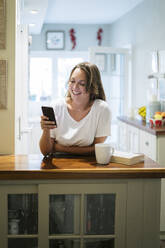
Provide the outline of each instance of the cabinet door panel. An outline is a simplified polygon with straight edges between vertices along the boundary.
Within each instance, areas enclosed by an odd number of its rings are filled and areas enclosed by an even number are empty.
[[[90,194],[85,196],[86,216],[86,225],[85,234],[94,235],[98,235],[102,234],[102,235],[106,234],[110,234],[114,235],[115,231],[115,203],[116,195],[114,194]]]
[[[37,234],[38,232],[38,195],[36,194],[8,194],[8,234],[10,235],[25,234]]]
[[[125,248],[124,244],[125,242],[125,230],[126,222],[125,224],[126,210],[126,193],[127,185],[123,183],[119,182],[119,184],[114,183],[110,184],[99,184],[100,180],[96,183],[76,184],[60,184],[60,183],[45,185],[39,185],[39,232],[40,236],[39,241],[39,247],[41,248],[50,247],[48,248],[57,247],[61,248],[65,247],[69,248],[90,247],[120,248],[121,247]]]
[[[34,238],[12,238],[8,240],[8,248],[37,248],[38,246],[38,240]]]
[[[118,123],[119,132],[118,137],[118,149],[122,151],[137,153],[139,153],[139,129],[130,125],[127,124],[120,121]]]
[[[128,132],[127,140],[128,138],[128,151],[131,152],[135,153],[139,153],[139,129],[131,126],[129,124],[127,128],[128,129],[127,133]]]
[[[145,154],[147,156],[156,161],[156,136],[148,133],[149,132],[147,132],[140,130],[140,152]]]
[[[80,231],[80,219],[79,221],[80,215],[80,199],[79,195],[63,194],[59,194],[61,195],[50,195],[49,198],[49,233],[50,235],[55,234],[78,234]],[[76,223],[73,222],[77,221],[76,222]]]
[[[38,248],[38,198],[37,189],[36,185],[24,185],[18,184],[20,185],[1,185],[0,190],[0,221],[0,247],[7,248],[23,247],[28,248]]]
[[[128,137],[127,126],[126,124],[119,121],[118,124],[118,131],[119,129],[118,136],[118,149],[122,151],[126,151],[127,153],[128,149]]]
[[[101,238],[103,239],[85,239],[84,246],[84,248],[97,248],[95,247],[102,248],[112,248],[116,247],[113,245],[115,245],[114,243],[114,239],[107,239],[103,238],[105,239]]]
[[[57,239],[55,240],[50,240],[49,243],[49,248],[80,248],[80,240],[78,239]]]

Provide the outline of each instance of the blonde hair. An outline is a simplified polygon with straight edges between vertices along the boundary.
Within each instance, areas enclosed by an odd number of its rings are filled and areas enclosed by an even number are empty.
[[[101,99],[105,101],[106,99],[106,98],[102,83],[101,78],[100,72],[97,66],[94,64],[88,62],[84,62],[76,65],[72,70],[70,74],[69,80],[70,80],[72,75],[75,70],[75,69],[79,68],[81,70],[85,72],[87,80],[86,89],[86,91],[90,93],[90,99],[91,101],[97,99]],[[71,98],[69,91],[67,91],[67,97]]]

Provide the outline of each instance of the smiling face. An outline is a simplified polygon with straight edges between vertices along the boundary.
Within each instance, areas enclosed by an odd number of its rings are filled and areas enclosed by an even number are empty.
[[[87,81],[87,80],[85,72],[79,68],[76,68],[73,72],[70,78],[69,83],[69,87],[68,89],[71,96],[71,99],[76,102],[79,103],[86,101],[89,101],[90,96],[89,91],[88,93],[86,89]]]

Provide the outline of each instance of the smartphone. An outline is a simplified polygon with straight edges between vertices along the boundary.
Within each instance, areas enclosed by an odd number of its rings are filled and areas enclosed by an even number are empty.
[[[52,107],[44,106],[40,107],[42,108],[43,115],[49,118],[49,121],[54,121],[56,126],[57,126],[57,124],[54,111]]]

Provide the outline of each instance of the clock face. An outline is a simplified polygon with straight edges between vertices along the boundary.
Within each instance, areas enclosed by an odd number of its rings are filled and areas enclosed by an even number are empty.
[[[46,39],[47,45],[47,49],[64,49],[64,32],[60,31],[55,32],[51,31],[53,32],[47,32],[47,41]]]

